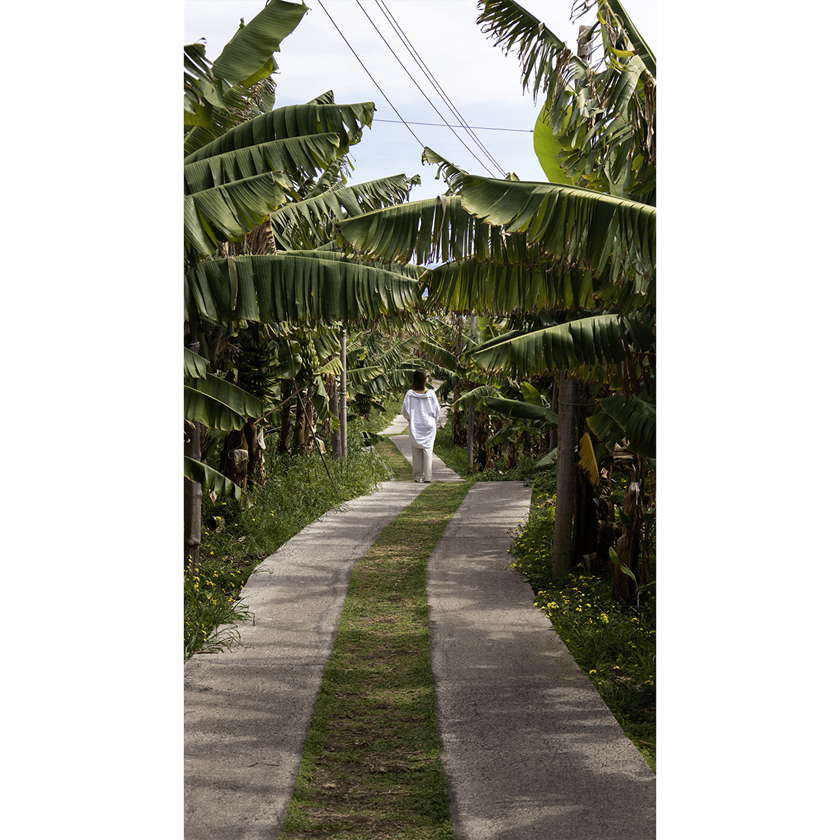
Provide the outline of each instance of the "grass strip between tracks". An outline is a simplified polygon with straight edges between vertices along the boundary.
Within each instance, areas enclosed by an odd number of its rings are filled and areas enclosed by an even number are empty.
[[[378,442],[374,447],[376,451],[383,459],[393,474],[395,481],[413,481],[413,467],[393,442],[389,439]]]
[[[366,556],[358,564],[352,576],[332,656],[328,662],[281,839],[330,837],[339,840],[453,840],[447,787],[440,756],[431,661],[425,581],[427,562],[445,527],[469,490],[469,484],[436,482],[430,485],[385,529]]]

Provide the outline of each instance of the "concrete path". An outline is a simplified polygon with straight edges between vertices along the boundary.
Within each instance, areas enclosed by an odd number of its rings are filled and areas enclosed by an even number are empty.
[[[427,576],[433,666],[440,733],[457,840],[646,840],[654,838],[654,777],[533,600],[530,587],[509,565],[510,530],[527,516],[531,491],[519,482],[485,482],[474,485],[431,555]],[[277,840],[294,789],[302,752],[327,661],[331,653],[352,569],[384,527],[429,485],[391,481],[375,492],[327,513],[264,561],[243,590],[242,597],[256,617],[255,625],[240,625],[242,645],[216,655],[196,655],[185,665],[185,840]]]
[[[655,836],[655,779],[652,771],[626,736],[587,677],[583,675],[545,615],[533,606],[533,593],[527,582],[509,566],[510,529],[529,514],[530,490],[518,482],[487,482],[475,484],[451,521],[430,558],[427,575],[433,667],[444,768],[448,778],[456,840],[652,840]]]
[[[279,835],[297,777],[302,752],[327,661],[331,653],[352,570],[386,526],[428,485],[388,482],[375,493],[334,509],[299,533],[260,565],[242,591],[242,599],[255,616],[255,624],[240,625],[241,645],[217,655],[194,655],[185,665],[185,840],[274,840]]]
[[[391,436],[391,440],[394,444],[406,458],[411,465],[412,455],[410,441],[406,433],[408,421],[399,414],[384,431],[379,434]],[[432,477],[434,481],[457,482],[464,481],[461,477],[447,466],[433,451],[432,462]],[[444,423],[446,418],[447,406],[441,406],[441,422]]]

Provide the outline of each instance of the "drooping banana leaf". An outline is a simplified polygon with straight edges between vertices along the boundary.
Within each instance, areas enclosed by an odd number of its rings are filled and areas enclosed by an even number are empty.
[[[629,332],[619,316],[607,314],[589,317],[533,331],[516,331],[487,342],[472,353],[472,359],[479,366],[491,371],[503,371],[521,378],[539,375],[548,372],[577,370],[584,365],[612,364],[625,360],[633,348]]]
[[[209,125],[210,121],[209,113],[214,105],[222,106],[223,89],[219,81],[213,78],[210,64],[206,57],[204,43],[196,43],[184,46],[184,124]]]
[[[199,422],[210,428],[228,431],[239,429],[244,425],[246,418],[260,418],[268,407],[262,401],[240,388],[215,376],[208,376],[203,379],[193,379],[186,381],[184,389],[184,417]]]
[[[336,133],[339,137],[339,154],[345,154],[349,147],[360,141],[363,126],[370,126],[375,108],[372,102],[345,105],[309,103],[278,108],[241,124],[186,157],[184,163],[191,163],[228,152],[281,139],[324,133]]]
[[[377,365],[354,368],[347,370],[347,382],[354,386],[359,386],[372,381],[383,375],[384,371],[381,367]]]
[[[285,205],[272,215],[272,225],[280,246],[288,250],[298,247],[300,240],[299,228],[305,230],[309,236],[322,240],[331,235],[333,223],[346,217],[354,217],[378,209],[407,201],[411,187],[419,182],[419,175],[409,179],[404,175],[399,175],[311,194],[299,201]]]
[[[439,306],[449,311],[464,314],[476,311],[497,315],[553,309],[581,309],[594,305],[594,293],[601,285],[591,272],[553,260],[541,260],[535,249],[531,249],[533,254],[530,262],[511,264],[500,264],[472,258],[450,262],[433,269],[422,279],[428,291],[428,301],[431,306]]]
[[[532,90],[535,103],[541,93],[556,91],[575,80],[585,81],[587,77],[587,68],[585,63],[541,21],[513,0],[484,0],[478,20],[482,32],[494,39],[494,46],[500,47],[506,54],[514,48],[522,70],[522,80],[523,91]]]
[[[189,378],[200,379],[205,379],[207,372],[208,360],[186,347],[184,347],[184,376]]]
[[[225,259],[207,259],[185,272],[185,312],[196,311],[203,317],[216,322],[243,320],[268,322],[286,321],[312,325],[326,321],[370,321],[394,316],[416,305],[418,301],[417,284],[412,280],[396,273],[363,265],[347,260],[325,258],[319,251],[306,255],[242,256]]]
[[[327,167],[335,160],[339,143],[338,134],[330,133],[283,139],[235,150],[198,161],[184,166],[184,192],[189,195],[270,172],[287,173],[294,176],[301,172],[312,175]]]
[[[458,400],[454,401],[452,405],[452,410],[465,410],[472,406],[481,408],[484,404],[486,399],[490,397],[496,397],[499,393],[499,389],[493,385],[483,385],[474,387],[469,391],[461,395]]]
[[[286,192],[291,186],[279,176],[271,172],[184,197],[184,232],[185,244],[193,249],[201,257],[208,256],[216,251],[222,241],[241,242],[246,234],[264,222],[272,212],[287,201]]]
[[[524,236],[505,236],[499,228],[483,224],[474,216],[463,209],[461,196],[445,196],[408,203],[375,211],[336,223],[336,237],[341,247],[350,247],[361,258],[389,262],[394,261],[424,263],[437,263],[473,257],[477,260],[489,260],[511,263],[524,261],[529,254]]]
[[[599,439],[606,444],[609,451],[624,437],[628,440],[628,450],[655,459],[656,447],[655,443],[656,433],[656,412],[655,405],[637,396],[616,395],[599,400],[601,411],[587,419],[587,423]]]
[[[206,464],[185,455],[184,460],[184,477],[198,483],[205,489],[213,492],[220,496],[234,498],[238,501],[243,501],[247,498],[240,488],[219,472],[213,469]]]
[[[556,427],[559,422],[558,415],[546,407],[534,405],[527,402],[497,397],[485,397],[484,402],[487,412],[513,418],[532,421],[552,427]]]
[[[460,193],[465,210],[494,226],[503,225],[508,232],[526,232],[529,242],[538,243],[548,254],[601,275],[609,265],[609,279],[613,282],[640,275],[647,279],[652,294],[655,268],[656,209],[648,205],[621,199],[586,189],[534,182],[519,182],[467,176],[463,180]]]

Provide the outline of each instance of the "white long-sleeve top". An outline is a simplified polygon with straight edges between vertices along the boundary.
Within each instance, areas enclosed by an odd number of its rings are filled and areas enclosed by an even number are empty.
[[[407,390],[402,407],[402,416],[409,421],[408,432],[412,446],[423,449],[432,449],[435,440],[437,422],[440,416],[440,407],[434,391],[429,390],[424,393],[418,393],[412,390]]]

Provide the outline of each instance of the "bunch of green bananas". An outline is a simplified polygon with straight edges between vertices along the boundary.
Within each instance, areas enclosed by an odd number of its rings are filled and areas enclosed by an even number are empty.
[[[296,330],[293,336],[294,340],[297,341],[301,349],[301,368],[297,376],[298,381],[303,382],[308,382],[316,377],[320,364],[312,334],[304,330]]]
[[[357,392],[354,399],[355,407],[358,414],[362,416],[369,416],[372,404],[372,398],[367,394]]]
[[[265,402],[272,402],[276,396],[276,389],[280,382],[280,369],[277,344],[265,336],[256,337],[250,333],[240,335],[239,347],[241,354],[237,360],[238,376],[238,386]]]

